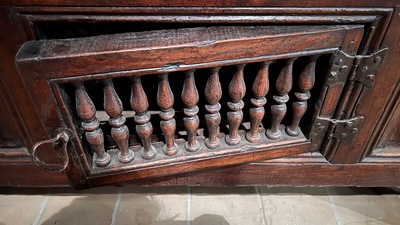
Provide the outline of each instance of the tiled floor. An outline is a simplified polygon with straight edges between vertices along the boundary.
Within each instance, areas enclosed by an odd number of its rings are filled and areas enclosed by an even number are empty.
[[[70,189],[22,189],[0,188],[0,225],[26,225],[30,224],[59,225],[111,225],[157,225],[161,224],[176,225],[262,225],[272,224],[307,225],[313,224],[322,225],[338,224],[342,225],[349,224],[391,224],[396,225],[400,224],[400,189],[376,188],[344,188],[328,187],[324,188],[264,187],[219,188],[191,187],[104,187],[81,191],[74,191]]]

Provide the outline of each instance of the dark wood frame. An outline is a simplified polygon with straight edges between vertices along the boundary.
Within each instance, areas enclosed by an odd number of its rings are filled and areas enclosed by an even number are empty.
[[[165,21],[194,22],[193,20],[211,22],[263,23],[273,21],[279,23],[314,23],[318,24],[341,23],[369,24],[371,39],[363,43],[362,53],[370,53],[384,47],[389,47],[389,52],[379,72],[374,86],[370,88],[355,85],[350,98],[343,98],[339,104],[353,115],[362,115],[368,118],[360,128],[360,132],[355,141],[349,143],[337,142],[337,150],[331,162],[343,165],[333,165],[323,159],[322,155],[301,156],[267,162],[231,167],[205,172],[154,179],[135,181],[142,184],[179,185],[189,184],[218,185],[249,185],[254,184],[277,185],[333,185],[386,186],[399,185],[398,180],[400,165],[395,163],[397,158],[389,161],[374,157],[365,157],[374,144],[375,137],[385,124],[385,122],[376,123],[382,114],[389,115],[396,99],[395,89],[400,76],[396,73],[396,60],[399,56],[398,45],[400,38],[400,31],[396,28],[400,26],[400,9],[395,1],[326,1],[320,3],[306,2],[290,2],[292,7],[312,7],[310,8],[280,8],[285,5],[280,1],[268,1],[268,6],[277,8],[266,8],[263,1],[252,1],[251,5],[223,5],[219,2],[199,4],[176,1],[167,3],[154,1],[138,1],[129,5],[124,1],[113,2],[113,6],[121,6],[110,11],[107,7],[96,7],[96,2],[85,2],[90,7],[82,7],[81,3],[66,0],[65,4],[72,7],[58,7],[50,1],[29,1],[0,3],[4,5],[0,12],[3,30],[7,30],[7,35],[1,35],[1,43],[7,43],[7,48],[1,54],[1,68],[8,76],[1,76],[0,85],[4,93],[9,93],[9,104],[16,112],[16,119],[22,123],[21,132],[25,140],[24,144],[29,148],[38,140],[51,137],[55,127],[61,125],[53,122],[58,120],[57,109],[52,108],[53,116],[44,121],[40,117],[43,111],[34,104],[35,97],[28,93],[20,94],[21,90],[26,90],[32,82],[37,82],[33,76],[32,81],[23,81],[11,62],[22,43],[36,38],[31,25],[36,21],[79,21],[83,20],[140,21],[156,21],[161,19]],[[77,155],[72,155],[71,170],[67,171],[69,182],[77,188],[115,183],[112,179],[93,179],[88,182]],[[44,186],[53,185],[67,185],[64,174],[55,174],[43,180],[29,182],[28,177],[34,175],[41,177],[48,175],[38,170],[33,170],[26,174],[22,169],[21,179],[26,181],[16,181],[15,185],[19,184]],[[15,165],[1,164],[2,171],[18,168],[34,168],[31,164]],[[43,156],[46,161],[58,165],[57,156],[49,151]],[[375,111],[371,112],[370,105],[357,103],[372,100]],[[0,176],[6,182],[12,178],[3,171]],[[112,16],[113,13],[126,14],[126,16]],[[190,8],[190,7],[208,6],[208,8]],[[195,14],[189,18],[182,14]],[[246,14],[242,17],[235,17],[236,14]],[[42,4],[55,7],[41,7]],[[259,16],[269,13],[273,16]],[[294,16],[287,16],[291,13],[298,13]],[[51,96],[49,92],[40,94]],[[345,6],[354,8],[336,8]],[[227,177],[215,183],[219,178]],[[265,176],[266,172],[273,175]],[[8,5],[21,5],[16,7]],[[131,8],[126,6],[136,6]]]

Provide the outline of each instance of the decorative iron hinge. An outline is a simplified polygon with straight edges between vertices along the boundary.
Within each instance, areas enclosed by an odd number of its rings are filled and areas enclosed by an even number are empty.
[[[362,122],[364,118],[363,116],[357,117],[345,120],[339,120],[326,118],[318,117],[314,120],[313,126],[310,132],[310,141],[312,144],[312,148],[314,149],[320,146],[322,141],[326,136],[328,140],[333,138],[338,139],[344,141],[350,141],[354,139]]]
[[[332,86],[335,84],[340,83],[344,83],[348,78],[348,76],[352,67],[355,56],[351,56],[340,50],[338,51],[337,51],[332,59],[331,67],[328,75],[326,79],[326,85],[328,86]]]
[[[331,122],[335,127],[335,128],[332,134],[328,134],[328,138],[333,138],[340,139],[345,141],[349,140],[353,140],[356,135],[361,124],[364,118],[363,116],[359,116],[361,117],[357,117],[346,120],[336,120],[332,119]]]
[[[387,54],[389,48],[385,48],[378,51],[372,54],[368,55],[357,55],[355,58],[355,62],[354,64],[355,68],[354,73],[351,77],[350,79],[353,80],[357,81],[363,84],[368,87],[370,87],[374,84],[376,76],[376,72],[377,72]]]
[[[342,51],[337,51],[333,58],[331,68],[329,74],[327,78],[327,86],[331,86],[337,83],[344,83],[347,79],[357,81],[363,84],[368,87],[372,86],[375,80],[376,73],[378,70],[387,54],[388,49],[386,48],[369,55],[359,55],[353,56],[349,55]],[[349,77],[349,72],[351,74]]]

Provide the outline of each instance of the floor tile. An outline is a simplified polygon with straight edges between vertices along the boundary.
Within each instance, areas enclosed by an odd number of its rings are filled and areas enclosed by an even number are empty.
[[[115,225],[156,225],[160,224],[165,225],[173,224],[182,225],[187,225],[188,187],[125,187],[121,190],[123,192],[118,211],[115,218]]]
[[[276,225],[285,224],[295,225],[296,224],[301,225],[305,224],[310,225],[316,225],[325,224],[323,225],[337,224],[334,214],[325,191],[323,188],[305,188],[283,187],[273,187],[275,188],[260,187],[260,191],[262,198],[266,223],[267,224],[272,224]]]
[[[258,225],[262,224],[262,212],[258,200],[258,196],[253,187],[243,188],[218,188],[196,187],[192,187],[191,221],[191,225],[205,225],[203,224],[212,225]]]
[[[102,188],[98,188],[82,191],[76,191],[64,192],[56,189],[57,193],[51,193],[46,210],[44,213],[40,224],[45,225],[88,225],[92,224],[99,225],[109,225],[111,221],[116,199],[118,192],[118,188],[114,187],[106,187]]]
[[[361,224],[365,225],[374,224],[391,224],[395,225],[399,224],[400,218],[400,201],[397,194],[388,194],[378,195],[367,188],[326,188],[329,195],[331,203],[336,215],[337,219],[339,225],[349,224],[354,225]]]
[[[0,225],[22,225],[33,224],[37,218],[45,200],[47,195],[46,191],[40,193],[29,194],[19,193],[17,194],[13,193],[1,192],[0,197]]]

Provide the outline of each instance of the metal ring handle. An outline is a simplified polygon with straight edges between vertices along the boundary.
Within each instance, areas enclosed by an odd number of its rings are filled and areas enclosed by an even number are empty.
[[[43,171],[48,172],[61,172],[65,170],[68,165],[69,161],[69,159],[67,151],[67,146],[70,139],[69,135],[64,131],[60,133],[55,137],[51,139],[40,141],[33,145],[31,153],[33,163],[40,169]],[[60,142],[61,141],[63,145],[63,151],[65,158],[60,169],[55,170],[51,170],[42,166],[38,164],[37,159],[36,161],[37,157],[35,155],[36,151],[38,147],[44,144],[50,144],[50,142],[54,146]]]

